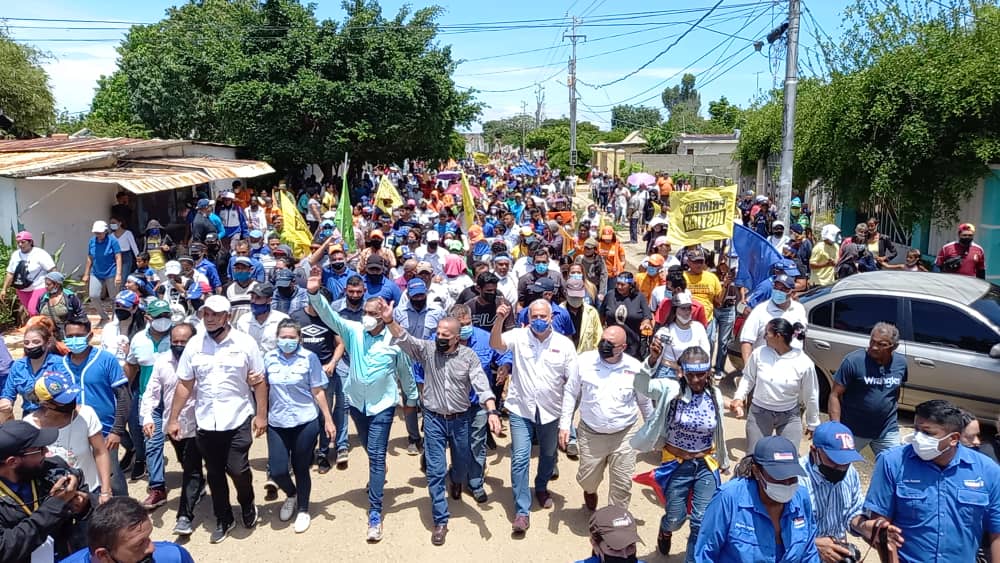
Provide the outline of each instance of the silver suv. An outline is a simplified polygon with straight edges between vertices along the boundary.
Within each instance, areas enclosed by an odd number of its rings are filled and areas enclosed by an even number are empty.
[[[853,275],[827,287],[817,288],[802,295],[799,300],[806,307],[809,323],[804,349],[815,362],[823,393],[821,398],[824,408],[832,379],[844,356],[853,350],[867,348],[870,331],[877,322],[890,322],[898,327],[900,335],[899,353],[906,357],[908,368],[908,382],[904,385],[899,407],[910,410],[925,400],[944,398],[971,412],[982,420],[993,423],[1000,412],[1000,287],[980,279],[951,274],[890,271],[879,271]]]

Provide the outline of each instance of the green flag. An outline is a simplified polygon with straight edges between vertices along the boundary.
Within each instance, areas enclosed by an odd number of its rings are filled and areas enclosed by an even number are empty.
[[[353,217],[350,199],[347,179],[348,169],[348,156],[345,152],[345,157],[342,176],[342,193],[337,208],[335,222],[341,232],[345,253],[356,247],[354,238]]]

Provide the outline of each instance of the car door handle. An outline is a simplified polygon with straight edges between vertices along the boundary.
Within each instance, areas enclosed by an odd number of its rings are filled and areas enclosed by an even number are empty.
[[[828,342],[820,340],[813,340],[812,342],[815,347],[822,350],[830,350],[831,346]]]
[[[933,361],[923,358],[918,357],[914,359],[917,364],[924,367],[933,368],[935,367],[935,363]]]

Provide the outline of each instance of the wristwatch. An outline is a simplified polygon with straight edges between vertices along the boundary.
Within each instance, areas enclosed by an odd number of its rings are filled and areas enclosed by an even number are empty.
[[[500,411],[496,410],[497,409],[487,410],[487,415],[489,416],[493,415],[500,416]]]

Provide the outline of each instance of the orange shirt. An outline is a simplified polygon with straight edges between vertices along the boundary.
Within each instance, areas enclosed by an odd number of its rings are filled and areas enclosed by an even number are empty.
[[[665,280],[661,274],[654,277],[649,276],[646,272],[640,272],[635,275],[635,281],[638,291],[646,296],[647,300],[651,300],[652,293],[654,288],[665,283]]]
[[[608,243],[599,240],[598,249],[598,254],[604,258],[608,272],[609,278],[616,276],[624,270],[625,262],[625,253],[623,248],[619,242],[615,241]]]
[[[674,184],[672,178],[668,176],[660,177],[657,183],[660,195],[663,196],[668,196],[673,192]]]
[[[241,207],[241,208],[246,209],[249,205],[251,200],[254,196],[253,192],[249,189],[244,187],[240,191],[235,193],[235,203]]]

